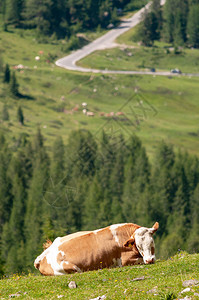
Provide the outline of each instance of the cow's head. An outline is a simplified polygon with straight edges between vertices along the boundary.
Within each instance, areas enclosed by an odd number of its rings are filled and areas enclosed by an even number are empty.
[[[150,264],[155,262],[155,246],[153,238],[153,234],[157,231],[159,227],[159,223],[157,221],[153,226],[152,228],[141,227],[137,229],[131,237],[131,238],[127,240],[124,244],[124,247],[130,247],[134,245],[135,245],[139,252],[143,258],[145,264]]]

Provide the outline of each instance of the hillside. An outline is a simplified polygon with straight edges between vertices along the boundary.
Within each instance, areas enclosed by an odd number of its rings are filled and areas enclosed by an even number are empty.
[[[8,121],[2,121],[0,125],[1,130],[10,138],[11,147],[23,132],[29,137],[35,134],[36,129],[39,125],[46,140],[46,144],[50,151],[52,143],[57,135],[62,136],[65,144],[72,129],[87,129],[97,135],[104,127],[107,131],[114,127],[115,131],[119,130],[127,136],[136,133],[142,140],[150,155],[154,153],[158,142],[162,140],[175,145],[176,149],[180,148],[197,155],[199,146],[197,120],[199,112],[198,101],[198,78],[182,77],[175,78],[167,77],[148,76],[81,74],[64,70],[55,66],[54,62],[56,58],[64,56],[64,46],[61,41],[56,44],[51,43],[47,44],[38,43],[30,31],[24,31],[16,28],[13,32],[1,32],[1,44],[0,48],[4,63],[9,63],[12,72],[16,65],[22,64],[24,68],[15,71],[19,85],[20,98],[14,99],[8,91],[8,85],[0,83],[0,113],[2,113],[3,107],[6,103],[10,117]],[[123,59],[121,55],[118,56],[117,51],[121,51],[125,56],[130,67],[130,61],[126,51],[116,50],[110,50],[105,52],[108,62],[113,61],[123,68]],[[21,127],[16,118],[18,104],[22,107],[25,119],[25,125]],[[96,114],[93,118],[83,115],[81,102],[88,102],[88,109]],[[110,117],[110,113],[124,112],[125,117],[116,118]],[[98,63],[104,67],[103,63],[99,57]],[[36,61],[35,56],[40,56],[40,60]],[[88,58],[92,65],[92,56]]]
[[[198,266],[199,262],[199,254],[188,255],[187,253],[179,252],[178,254],[170,258],[166,261],[158,261],[153,265],[143,265],[112,269],[106,269],[78,274],[67,275],[58,277],[46,277],[30,274],[28,276],[16,275],[0,280],[0,295],[1,299],[8,299],[12,295],[21,299],[34,299],[38,298],[47,299],[55,299],[59,298],[68,299],[88,299],[95,298],[99,296],[105,295],[107,300],[112,299],[170,299],[183,299],[187,296],[191,299],[198,299],[199,293],[199,285],[192,281],[193,285],[188,287],[190,290],[184,291],[187,287],[184,281],[191,280],[199,280],[199,274]],[[74,289],[69,289],[68,284],[71,281],[75,281],[78,286]]]
[[[5,31],[0,31],[0,221],[0,275],[33,270],[33,258],[40,253],[43,241],[81,230],[90,230],[113,224],[125,222],[134,222],[142,226],[148,226],[157,220],[161,224],[156,240],[157,258],[165,259],[176,253],[179,248],[192,253],[199,252],[199,163],[198,92],[199,76],[194,76],[198,71],[199,50],[191,47],[189,38],[185,33],[184,40],[177,44],[177,34],[173,39],[163,40],[163,30],[158,39],[151,40],[147,48],[136,41],[137,28],[128,32],[118,40],[119,46],[113,49],[97,52],[87,57],[78,63],[100,69],[145,70],[153,69],[152,75],[125,75],[70,72],[56,66],[54,61],[68,54],[72,50],[102,35],[106,27],[92,27],[93,31],[85,30],[84,26],[78,31],[78,24],[70,24],[71,35],[58,39],[54,30],[44,37],[39,31],[39,23],[23,29],[15,23],[0,24]],[[153,279],[157,282],[156,273],[163,277],[158,270],[158,265],[164,266],[163,261],[154,266],[145,266],[123,269],[130,273],[134,270],[150,272],[151,278],[146,278],[146,289],[142,292],[141,284],[136,292],[139,296],[155,286]],[[36,284],[34,293],[40,293],[40,281],[47,286],[53,280],[58,287],[64,285],[63,279],[34,277],[35,276],[22,277],[18,276],[5,282],[14,286],[15,279]],[[120,280],[126,282],[126,290],[119,291],[128,298],[128,278],[119,275],[123,270],[113,270],[112,282],[120,287]],[[194,75],[158,76],[156,70],[170,70],[176,68]],[[160,284],[160,297],[169,297],[169,291],[171,280],[165,289]],[[106,294],[108,277],[99,284],[99,292]],[[78,287],[85,287],[79,278],[87,278],[87,274],[71,276],[79,280]],[[184,266],[187,273],[183,273],[181,264],[179,283],[182,282],[182,274],[189,275],[189,267]],[[197,257],[183,254],[184,259]],[[181,262],[178,255],[172,262]],[[9,81],[4,80],[10,69]],[[104,270],[101,275],[108,274],[112,271]],[[177,282],[178,290],[173,292],[177,296],[180,289]],[[148,2],[135,0],[134,4]],[[98,278],[101,271],[92,274]],[[89,113],[82,111],[85,105]],[[167,260],[165,267],[172,265]],[[110,299],[115,291],[110,291]],[[87,297],[96,296],[94,292]],[[154,0],[154,5],[160,1]]]

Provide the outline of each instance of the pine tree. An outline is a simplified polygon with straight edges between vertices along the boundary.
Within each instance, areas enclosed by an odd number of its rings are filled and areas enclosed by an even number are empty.
[[[158,29],[158,21],[154,12],[145,10],[144,14],[143,15],[143,20],[142,24],[140,28],[140,35],[142,39],[142,43],[146,46],[152,46],[154,42],[154,40],[158,39],[158,33],[157,35]]]
[[[155,39],[158,40],[160,37],[163,24],[162,7],[160,1],[161,0],[153,0],[153,1],[151,5],[150,9],[154,14],[157,21],[157,29],[156,29],[154,34],[156,35]]]
[[[33,176],[28,194],[27,211],[25,217],[25,227],[26,249],[26,257],[27,267],[31,269],[33,268],[32,263],[34,259],[41,250],[42,246],[42,234],[43,218],[45,210],[46,204],[44,201],[45,190],[46,188],[44,183],[46,176],[46,170],[44,165],[37,160],[35,163],[35,167],[33,172]]]
[[[174,44],[177,46],[183,46],[184,42],[183,32],[183,28],[182,25],[183,27],[182,20],[181,21],[182,17],[182,16],[180,11],[178,11],[175,16],[175,21],[174,34],[173,38],[174,36]]]
[[[90,184],[89,190],[87,195],[85,199],[84,207],[83,222],[83,229],[88,230],[93,230],[100,227],[101,225],[101,221],[99,217],[99,207],[103,200],[103,191],[99,181],[99,179],[96,175],[93,180]]]
[[[2,226],[8,221],[10,216],[12,204],[11,185],[11,183],[7,175],[7,172],[10,161],[10,152],[7,147],[6,143],[1,147],[0,156],[0,205],[0,235],[2,231]]]
[[[113,223],[118,223],[122,222],[123,218],[122,213],[122,199],[124,180],[124,157],[125,159],[127,149],[126,148],[124,138],[121,134],[116,140],[116,144],[117,146],[115,150],[115,160],[110,177],[110,186],[112,198],[112,204],[111,211]]]
[[[3,82],[5,83],[9,83],[10,81],[10,69],[8,64],[6,64],[4,71],[4,75]]]
[[[176,190],[176,186],[174,185],[174,181],[173,168],[175,160],[175,156],[172,147],[162,142],[159,146],[155,158],[155,162],[156,162],[151,179],[151,184],[149,200],[151,208],[150,211],[152,220],[160,220],[162,225],[159,231],[160,235],[165,231],[167,220],[171,212]]]
[[[26,244],[25,245],[26,253],[27,267],[31,270],[33,267],[32,262],[36,255],[41,251],[42,245],[43,239],[42,241],[43,234],[42,230],[44,218],[45,213],[48,208],[48,204],[45,200],[45,195],[48,190],[48,183],[47,179],[49,178],[49,160],[45,148],[43,144],[43,137],[39,129],[33,141],[34,159],[34,166],[32,178],[28,192],[27,208],[26,210],[25,221],[24,223]]]
[[[164,38],[167,42],[173,42],[174,38],[173,36],[174,28],[173,29],[175,20],[174,11],[174,7],[173,0],[167,0],[164,6],[163,14],[164,22],[163,24]]]
[[[4,68],[2,55],[0,55],[0,73],[3,73],[4,72]]]
[[[8,22],[13,24],[18,25],[20,24],[21,16],[23,8],[23,5],[24,1],[22,0],[6,0],[6,18]]]
[[[189,45],[196,48],[199,48],[199,17],[198,19],[199,13],[199,4],[195,5],[191,5],[189,13],[188,18],[187,30],[188,40]]]
[[[71,191],[67,185],[67,176],[65,162],[65,151],[62,139],[63,138],[59,137],[55,140],[53,147],[52,152],[53,150],[53,156],[51,164],[49,181],[48,188],[48,193],[44,196],[49,205],[49,215],[53,224],[49,223],[48,216],[46,217],[47,223],[52,225],[52,230],[60,234],[60,232],[66,232],[66,213],[69,199],[68,198]]]
[[[19,89],[19,83],[18,85],[16,77],[15,72],[13,72],[11,77],[10,84],[10,90],[11,94],[15,97],[18,97],[19,96],[19,92],[18,87]]]
[[[7,107],[8,106],[4,104],[2,112],[2,120],[4,121],[8,121],[9,119],[9,113]]]
[[[14,273],[23,271],[25,269],[24,262],[18,257],[18,253],[20,250],[21,242],[23,245],[24,239],[23,232],[24,228],[23,226],[25,207],[25,192],[23,184],[22,179],[19,178],[17,174],[13,177],[13,183],[12,192],[14,196],[12,209],[9,221],[7,225],[9,229],[5,229],[6,231],[9,230],[9,242],[2,239],[2,243],[4,244],[3,253],[4,253],[4,257],[7,256],[5,261],[6,273]],[[5,237],[5,234],[2,235]]]
[[[124,218],[124,221],[129,222],[136,222],[136,215],[137,217],[136,210],[136,200],[133,196],[133,184],[132,184],[135,179],[134,174],[134,170],[135,162],[132,156],[130,156],[127,161],[125,168],[125,175],[124,190],[122,198],[122,210]]]
[[[87,131],[86,131],[81,130],[72,132],[69,138],[68,146],[66,148],[66,162],[68,170],[69,176],[70,177],[74,178],[78,178],[85,175],[85,176],[89,177],[94,175],[95,171],[95,163],[96,157],[97,145],[91,133]]]
[[[188,235],[187,244],[187,250],[192,253],[195,253],[199,251],[199,217],[198,213],[199,209],[199,183],[190,199],[190,203],[191,213],[190,217],[191,223],[191,227],[190,231]]]
[[[23,111],[21,107],[22,106],[19,106],[17,112],[17,119],[21,125],[24,125],[24,118]]]
[[[186,41],[186,31],[188,12],[188,0],[167,0],[164,7],[164,36],[166,41],[170,42],[174,42],[177,46],[180,45],[184,44]]]

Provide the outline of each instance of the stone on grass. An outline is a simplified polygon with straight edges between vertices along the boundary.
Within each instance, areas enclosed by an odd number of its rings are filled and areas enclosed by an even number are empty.
[[[77,286],[75,282],[76,281],[71,281],[70,283],[69,281],[68,287],[72,289],[73,288],[77,288]]]
[[[182,283],[183,287],[185,287],[194,286],[199,284],[199,281],[195,279],[190,279],[192,280],[187,280]]]
[[[192,290],[189,288],[185,288],[184,290],[179,293],[182,294],[187,292],[190,292]]]
[[[98,298],[89,299],[92,300],[101,300],[106,299],[106,296],[104,295],[100,296],[96,297]]]
[[[147,278],[144,276],[136,278],[135,278],[130,281],[138,281],[145,280]],[[149,277],[148,276],[148,278],[149,278]]]
[[[147,290],[147,294],[150,293],[154,293],[152,294],[157,295],[157,291],[158,287],[156,285],[155,287],[148,291]]]

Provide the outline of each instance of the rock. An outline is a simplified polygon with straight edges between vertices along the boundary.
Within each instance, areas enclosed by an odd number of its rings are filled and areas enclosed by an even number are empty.
[[[187,288],[180,292],[180,294],[182,294],[188,292],[192,291],[191,290],[190,288]]]
[[[73,288],[77,288],[77,286],[75,282],[76,281],[71,281],[70,283],[69,281],[68,287],[72,289]]]
[[[190,279],[192,280],[187,280],[182,283],[183,287],[185,287],[194,286],[199,284],[199,281],[195,279]]]
[[[141,277],[135,278],[130,281],[140,281],[146,279],[145,276],[143,276]]]
[[[157,291],[158,287],[156,285],[155,287],[148,291],[147,290],[147,294],[150,293],[154,293],[152,294],[157,295]]]
[[[92,300],[101,300],[106,299],[106,296],[104,295],[100,296],[96,297],[98,298],[89,299]]]
[[[65,296],[63,295],[58,295],[57,298],[61,298]]]

